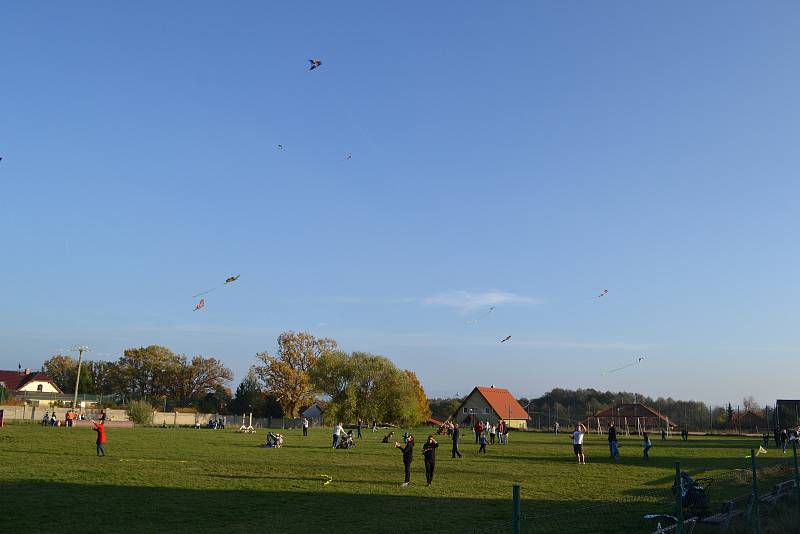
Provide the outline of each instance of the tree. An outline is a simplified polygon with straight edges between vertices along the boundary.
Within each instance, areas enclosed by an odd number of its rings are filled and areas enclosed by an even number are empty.
[[[68,355],[56,354],[42,364],[43,371],[63,392],[74,391],[76,374],[77,374],[77,360]]]
[[[167,386],[172,397],[182,405],[188,405],[195,399],[204,397],[209,394],[213,394],[223,387],[225,383],[233,379],[233,373],[214,357],[205,358],[197,355],[188,363],[186,356],[180,356],[171,368],[172,376],[165,377],[168,381]]]
[[[732,406],[729,401],[726,409],[727,419],[726,423],[727,425],[731,425],[733,421],[733,410]]]
[[[279,335],[277,353],[273,356],[266,352],[257,353],[256,357],[265,365],[255,367],[256,373],[265,385],[268,392],[277,398],[285,415],[289,417],[297,417],[301,408],[314,401],[314,390],[309,375],[309,370],[322,355],[336,348],[336,342],[331,339],[318,339],[306,332],[295,333],[290,331]]]
[[[263,401],[261,394],[261,389],[258,382],[258,377],[252,367],[237,388],[233,399],[230,404],[230,409],[233,414],[244,414],[252,411],[256,413],[260,412]]]
[[[747,396],[743,398],[743,407],[745,412],[748,411],[758,415],[762,415],[763,411],[760,405],[756,401],[753,396]]]
[[[113,377],[113,386],[116,392],[122,393],[133,399],[158,398],[168,395],[176,389],[174,384],[175,376],[180,374],[179,368],[182,362],[170,349],[156,345],[125,350],[123,356],[117,361],[117,371]]]
[[[417,409],[419,413],[420,421],[426,421],[431,418],[431,412],[427,397],[422,386],[415,373],[409,370],[404,371],[411,383],[414,389],[417,401]]]

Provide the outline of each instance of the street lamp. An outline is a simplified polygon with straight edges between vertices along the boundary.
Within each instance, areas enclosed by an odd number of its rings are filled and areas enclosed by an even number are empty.
[[[72,348],[71,351],[75,352],[79,352],[79,357],[77,373],[73,404],[72,408],[75,410],[77,406],[77,400],[81,369],[82,361],[82,356],[84,352],[89,352],[92,350],[88,347],[84,345]]]

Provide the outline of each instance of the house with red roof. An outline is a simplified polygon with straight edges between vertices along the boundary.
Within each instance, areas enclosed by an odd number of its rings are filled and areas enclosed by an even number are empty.
[[[507,389],[497,388],[493,386],[488,387],[476,386],[463,402],[452,416],[452,420],[463,426],[472,426],[476,420],[488,421],[496,425],[502,418],[510,428],[527,428],[527,423],[529,416],[527,412],[517,401]]]
[[[18,393],[34,393],[38,392],[47,393],[62,393],[59,387],[43,373],[39,372],[32,372],[29,368],[22,371],[10,371],[0,370],[0,387],[4,387],[11,396]]]

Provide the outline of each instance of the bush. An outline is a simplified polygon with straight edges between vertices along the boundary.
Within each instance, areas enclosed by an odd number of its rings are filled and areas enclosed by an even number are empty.
[[[153,408],[151,404],[146,401],[140,400],[133,400],[128,405],[127,414],[130,420],[137,424],[142,425],[151,424],[153,420]]]

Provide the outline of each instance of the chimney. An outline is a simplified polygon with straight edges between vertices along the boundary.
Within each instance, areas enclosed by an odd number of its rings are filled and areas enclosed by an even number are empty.
[[[493,389],[495,387],[493,383],[490,387],[491,388]]]

